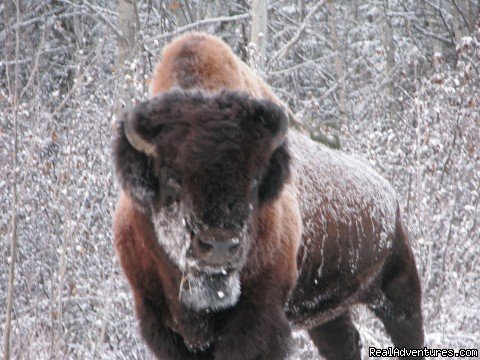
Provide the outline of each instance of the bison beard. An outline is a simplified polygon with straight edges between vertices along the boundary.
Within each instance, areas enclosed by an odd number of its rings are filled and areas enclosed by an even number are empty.
[[[162,62],[158,65],[152,87],[155,96],[125,113],[118,126],[113,152],[117,176],[123,189],[115,214],[114,235],[117,254],[132,288],[141,332],[149,347],[159,359],[285,359],[289,353],[292,329],[306,329],[322,355],[328,359],[360,359],[359,335],[351,320],[349,309],[356,304],[367,304],[382,321],[396,347],[423,348],[421,292],[413,255],[402,222],[395,194],[388,183],[363,162],[326,148],[287,128],[288,121],[280,101],[218,38],[193,32],[177,39],[164,50]]]

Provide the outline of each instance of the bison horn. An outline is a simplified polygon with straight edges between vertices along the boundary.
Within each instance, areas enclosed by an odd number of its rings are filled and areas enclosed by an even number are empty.
[[[128,141],[137,151],[142,152],[150,156],[156,157],[155,146],[147,141],[135,130],[134,126],[134,122],[136,118],[133,110],[131,110],[126,113],[124,124],[124,129],[125,135]]]

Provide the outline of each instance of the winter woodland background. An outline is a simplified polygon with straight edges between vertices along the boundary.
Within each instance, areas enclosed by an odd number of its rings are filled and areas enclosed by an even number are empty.
[[[123,107],[148,96],[149,76],[163,46],[176,35],[188,30],[203,30],[221,36],[244,59],[250,62],[297,115],[299,124],[317,140],[366,158],[397,188],[423,283],[425,327],[428,346],[438,348],[480,348],[480,129],[480,65],[479,0],[299,0],[295,1],[199,0],[4,0],[0,5],[0,321],[0,340],[9,342],[12,359],[151,359],[136,330],[130,293],[114,255],[110,223],[119,188],[113,177],[110,146],[115,115]],[[389,346],[381,324],[361,308],[355,313],[364,346]],[[296,334],[299,349],[294,359],[315,359],[309,341],[301,334]]]

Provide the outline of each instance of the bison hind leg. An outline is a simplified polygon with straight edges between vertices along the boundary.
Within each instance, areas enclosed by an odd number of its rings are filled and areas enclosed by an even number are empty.
[[[349,311],[338,317],[320,326],[309,330],[309,334],[320,354],[327,360],[361,360],[361,347],[359,334],[353,323]]]
[[[421,287],[413,253],[408,245],[408,241],[402,230],[398,235],[396,246],[392,255],[386,262],[378,287],[374,293],[375,294],[369,303],[369,307],[382,322],[395,347],[411,349],[422,349],[424,345],[423,321],[421,307]]]

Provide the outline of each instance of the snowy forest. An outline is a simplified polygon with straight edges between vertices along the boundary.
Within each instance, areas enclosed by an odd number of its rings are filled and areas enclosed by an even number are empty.
[[[165,44],[186,31],[204,31],[219,36],[268,83],[295,115],[295,126],[327,146],[364,158],[393,185],[398,195],[422,282],[426,345],[431,348],[480,348],[480,4],[476,0],[121,0],[5,0],[0,3],[0,321],[1,356],[7,359],[153,359],[138,332],[131,292],[116,257],[112,240],[112,216],[119,192],[113,169],[111,146],[115,124],[120,110],[149,97],[149,80]],[[363,307],[354,310],[354,319],[362,338],[364,359],[369,346],[391,346],[381,323]],[[306,333],[294,333],[297,353],[291,359],[320,359]]]

